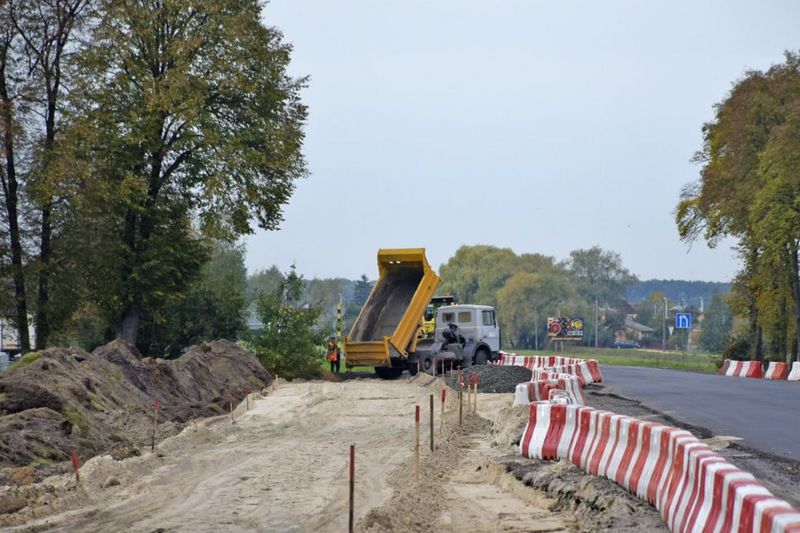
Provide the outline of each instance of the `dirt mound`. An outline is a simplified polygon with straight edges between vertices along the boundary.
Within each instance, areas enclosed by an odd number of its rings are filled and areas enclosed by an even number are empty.
[[[20,477],[19,468],[32,469],[34,480],[65,469],[72,449],[77,450],[82,460],[101,453],[110,453],[116,458],[138,455],[140,447],[149,445],[152,437],[152,404],[157,397],[160,403],[158,439],[177,434],[190,419],[225,413],[229,401],[240,401],[249,390],[259,390],[272,380],[255,357],[230,341],[216,341],[192,347],[177,360],[144,359],[136,348],[121,341],[114,341],[90,353],[73,349],[52,348],[27,356],[28,363],[0,374],[0,484],[7,484]]]
[[[637,532],[648,531],[669,531],[654,507],[632,495],[615,483],[607,479],[587,475],[575,466],[565,461],[549,462],[532,459],[522,459],[518,456],[509,456],[498,460],[515,477],[526,485],[541,490],[557,502],[550,508],[555,511],[570,512],[575,520],[579,531]]]
[[[525,367],[517,366],[477,365],[463,371],[463,375],[474,374],[478,375],[478,392],[497,393],[514,393],[517,384],[530,381],[533,373]]]

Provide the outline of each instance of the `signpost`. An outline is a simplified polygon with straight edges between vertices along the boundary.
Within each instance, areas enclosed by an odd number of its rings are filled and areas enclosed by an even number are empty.
[[[689,337],[689,333],[691,329],[692,323],[692,317],[691,313],[676,313],[675,318],[675,329],[686,329],[686,351],[688,351]]]

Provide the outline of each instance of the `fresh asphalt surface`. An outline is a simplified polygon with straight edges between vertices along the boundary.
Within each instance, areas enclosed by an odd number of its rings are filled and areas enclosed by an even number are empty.
[[[685,424],[707,428],[716,436],[732,436],[741,438],[739,444],[765,452],[800,461],[800,382],[795,382],[733,377],[663,369],[621,367],[602,365],[604,393],[612,393],[641,402],[645,406],[668,415]]]

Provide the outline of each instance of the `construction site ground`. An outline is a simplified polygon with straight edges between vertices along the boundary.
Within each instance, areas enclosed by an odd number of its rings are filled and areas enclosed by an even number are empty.
[[[16,530],[96,531],[100,530],[153,531],[345,531],[348,523],[348,455],[350,443],[356,445],[355,513],[356,531],[634,531],[666,531],[655,510],[606,480],[586,476],[564,462],[546,464],[521,458],[514,449],[527,417],[526,408],[512,408],[511,393],[480,393],[476,415],[468,412],[465,400],[463,425],[459,427],[457,395],[449,388],[444,430],[439,425],[441,381],[425,374],[390,382],[370,379],[286,383],[281,380],[237,406],[234,424],[228,415],[199,420],[140,456],[117,461],[108,456],[95,457],[82,466],[80,485],[66,473],[30,485],[4,488],[0,499],[24,501],[18,510],[0,513],[0,526]],[[421,458],[418,481],[414,478],[413,415],[415,404],[422,407]],[[435,452],[429,450],[428,408],[431,393],[435,400]]]

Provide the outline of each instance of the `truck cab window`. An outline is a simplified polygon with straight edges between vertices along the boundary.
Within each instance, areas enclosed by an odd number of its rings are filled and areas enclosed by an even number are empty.
[[[446,312],[442,314],[442,323],[445,324],[454,323],[455,321],[455,314],[452,312]]]
[[[486,326],[493,326],[495,325],[494,316],[494,312],[490,310],[483,310],[482,313],[483,325]]]
[[[472,313],[469,311],[462,311],[458,313],[458,323],[463,324],[467,324],[472,323]]]

